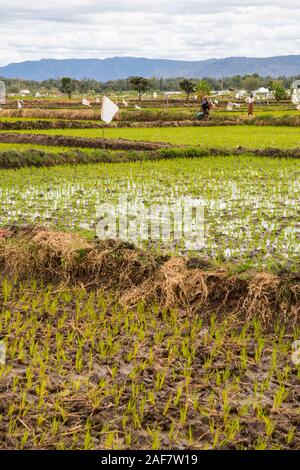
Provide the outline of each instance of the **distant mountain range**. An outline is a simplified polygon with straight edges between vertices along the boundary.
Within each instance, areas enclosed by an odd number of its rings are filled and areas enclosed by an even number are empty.
[[[300,55],[291,55],[266,58],[233,57],[221,59],[213,59],[198,61],[185,61],[161,59],[153,59],[126,57],[118,57],[103,59],[66,59],[62,60],[46,59],[13,63],[0,68],[0,76],[6,78],[17,78],[41,81],[50,78],[58,78],[64,76],[69,76],[75,79],[89,78],[104,81],[122,79],[137,75],[145,77],[170,78],[180,77],[197,78],[208,77],[217,78],[256,73],[262,76],[294,76],[300,74]]]

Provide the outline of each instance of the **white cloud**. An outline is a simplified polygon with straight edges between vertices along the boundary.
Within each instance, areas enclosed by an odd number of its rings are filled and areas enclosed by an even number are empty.
[[[0,66],[12,62],[44,58],[100,58],[112,56],[127,56],[197,60],[215,57],[237,56],[242,55],[259,57],[300,53],[299,25],[300,21],[300,0],[217,0],[213,2],[208,0],[121,0],[52,0],[48,2],[41,0],[0,0]]]

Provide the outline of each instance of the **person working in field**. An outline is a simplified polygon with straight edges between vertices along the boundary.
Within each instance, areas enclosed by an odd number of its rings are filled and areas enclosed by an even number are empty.
[[[207,97],[205,95],[202,100],[201,106],[203,115],[204,115],[204,119],[208,119],[209,118],[209,114],[211,107],[210,103]]]
[[[254,97],[252,93],[251,93],[250,97],[246,100],[248,104],[248,116],[253,116],[254,110]]]

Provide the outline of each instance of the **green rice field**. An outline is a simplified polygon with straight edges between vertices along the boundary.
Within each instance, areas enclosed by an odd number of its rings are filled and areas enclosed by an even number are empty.
[[[279,127],[265,126],[261,127],[249,126],[218,126],[214,127],[202,128],[197,127],[177,128],[159,128],[117,129],[105,129],[105,134],[106,138],[121,138],[133,140],[142,140],[154,142],[162,141],[177,145],[232,148],[239,146],[254,148],[270,147],[285,148],[291,148],[300,147],[300,129],[296,127]],[[102,133],[101,129],[51,129],[49,130],[15,131],[13,132],[19,132],[35,134],[60,135],[89,138],[102,138]]]
[[[280,160],[267,158],[243,157],[208,157],[196,160],[180,159],[169,161],[117,164],[102,164],[73,167],[56,167],[45,169],[2,170],[0,199],[1,209],[1,225],[16,224],[44,224],[66,230],[86,231],[95,234],[97,223],[97,208],[106,203],[111,204],[111,212],[117,207],[120,195],[126,194],[132,206],[137,209],[140,201],[147,205],[164,204],[172,208],[179,199],[194,198],[203,202],[205,213],[205,244],[199,253],[217,260],[229,260],[259,266],[271,266],[277,263],[292,266],[299,260],[299,226],[300,168],[297,160]],[[159,239],[154,243],[157,249],[175,253],[185,253],[184,247]]]
[[[262,126],[256,119],[249,126],[105,128],[105,138],[114,140],[114,150],[108,150],[100,140],[99,148],[75,147],[76,140],[62,139],[57,143],[56,135],[102,140],[102,128],[0,131],[29,134],[26,144],[0,143],[0,450],[127,450],[131,449],[220,450],[296,450],[300,448],[299,404],[300,324],[300,129],[289,103],[275,104],[269,108],[255,109],[257,116],[291,117],[284,126]],[[28,118],[0,116],[0,122],[9,122],[36,121],[30,113],[54,120],[60,110],[61,119],[73,120],[75,115],[63,99],[58,110],[25,108]],[[196,108],[185,108],[182,100],[182,108],[150,108],[128,112],[127,119],[146,122],[145,116],[168,119],[182,113],[192,116]],[[134,145],[138,150],[130,150],[116,139],[167,143],[171,145]],[[242,109],[231,113],[216,110],[211,116],[242,118],[246,114]],[[93,113],[82,109],[79,98],[76,117],[93,119]],[[37,134],[51,135],[54,139],[41,139],[52,146],[35,144]]]

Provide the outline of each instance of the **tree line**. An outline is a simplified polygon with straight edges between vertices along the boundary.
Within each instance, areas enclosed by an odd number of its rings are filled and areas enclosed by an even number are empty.
[[[218,91],[225,90],[235,91],[240,89],[244,89],[249,92],[253,91],[261,87],[272,89],[275,87],[285,90],[289,89],[294,80],[300,79],[300,75],[292,77],[288,77],[282,76],[275,79],[270,76],[266,77],[262,77],[257,74],[250,75],[237,75],[220,79],[205,77],[201,80],[182,78],[152,78],[148,79],[141,77],[130,77],[126,79],[114,80],[103,82],[91,79],[75,80],[65,76],[61,79],[50,79],[38,82],[33,80],[11,79],[2,78],[6,84],[7,93],[18,93],[23,89],[28,89],[33,93],[56,93],[60,91],[70,96],[73,94],[99,94],[107,92],[122,92],[134,90],[138,92],[139,96],[149,90],[160,92],[171,91],[184,91],[188,95],[196,91],[207,93],[212,90]]]

